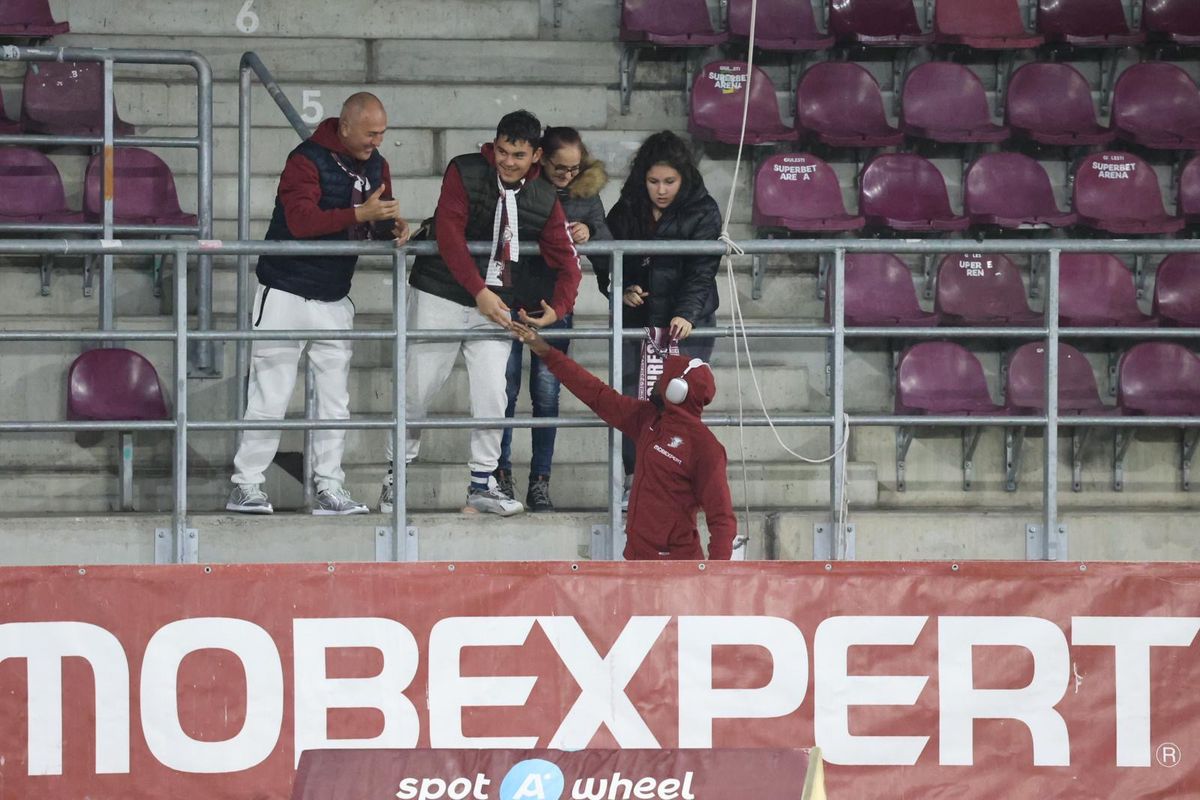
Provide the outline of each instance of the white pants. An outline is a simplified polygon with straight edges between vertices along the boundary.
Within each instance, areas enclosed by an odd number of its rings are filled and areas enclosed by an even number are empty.
[[[306,346],[315,375],[315,392],[318,418],[327,419],[349,419],[348,383],[352,344],[349,340],[263,341],[253,342],[245,420],[276,420],[284,418],[297,378],[299,359]],[[348,297],[334,302],[310,300],[279,290],[259,286],[253,308],[255,330],[315,329],[327,330],[346,330],[353,328],[354,306]],[[264,482],[264,473],[276,454],[281,434],[280,430],[246,430],[243,434],[234,462],[233,484],[258,484]],[[341,464],[345,439],[345,430],[315,430],[313,436],[313,470],[317,491],[340,488],[345,480]]]
[[[468,376],[471,415],[476,418],[504,418],[507,403],[506,370],[512,342],[504,339],[442,342],[410,341],[407,352],[406,379],[407,412],[410,418],[426,417],[431,403],[450,375],[460,349],[464,355]],[[468,307],[413,288],[408,297],[408,330],[432,329],[501,330],[500,326],[482,316],[475,307]],[[498,463],[502,428],[471,431],[469,469],[473,472],[493,472]],[[406,439],[406,463],[416,459],[420,446],[420,431],[409,429]],[[388,461],[393,459],[390,435],[387,444]]]

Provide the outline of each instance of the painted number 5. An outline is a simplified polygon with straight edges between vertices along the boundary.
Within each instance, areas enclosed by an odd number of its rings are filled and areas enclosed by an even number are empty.
[[[303,112],[301,117],[303,121],[310,124],[314,124],[320,122],[324,117],[324,110],[322,104],[318,101],[321,93],[319,90],[304,90],[302,96],[302,102]]]
[[[247,0],[242,6],[236,18],[236,25],[239,31],[246,34],[251,34],[258,30],[260,23],[259,17],[253,9],[254,0]]]

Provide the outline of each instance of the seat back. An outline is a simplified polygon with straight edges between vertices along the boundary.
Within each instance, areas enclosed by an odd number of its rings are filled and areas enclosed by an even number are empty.
[[[817,25],[811,0],[758,0],[756,35],[776,38],[813,39],[823,36]],[[732,35],[747,37],[750,31],[752,0],[728,0],[728,29]]]
[[[663,35],[709,34],[714,32],[706,0],[622,0],[621,29],[627,31]]]
[[[1166,216],[1158,178],[1152,167],[1141,158],[1127,152],[1107,151],[1085,156],[1075,172],[1073,200],[1075,208],[1081,215],[1095,219],[1156,219]]]
[[[1089,37],[1128,34],[1130,30],[1122,5],[1122,0],[1038,0],[1037,19],[1037,28],[1041,33]]]
[[[1118,405],[1127,410],[1148,415],[1183,415],[1190,416],[1200,414],[1200,358],[1183,345],[1169,342],[1143,342],[1132,347],[1125,353],[1120,362],[1118,384]]]
[[[1083,253],[1063,253],[1060,257],[1059,285],[1060,289],[1059,301],[1060,323],[1065,325],[1112,326],[1143,321],[1145,317],[1138,306],[1136,289],[1132,270],[1113,254]]]
[[[1179,213],[1194,220],[1200,216],[1200,157],[1195,157],[1188,162],[1180,173],[1179,184]]]
[[[152,152],[141,148],[121,147],[114,150],[114,216],[129,219],[153,219],[182,213],[180,207],[173,174],[165,162]],[[89,160],[85,178],[84,210],[91,217],[103,215],[102,190],[103,173],[101,155],[97,154]]]
[[[22,126],[26,131],[71,134],[101,133],[104,127],[103,64],[96,62],[43,62],[29,62],[24,79],[21,115]],[[127,124],[114,117],[114,130],[127,131]]]
[[[1006,406],[1013,410],[1043,411],[1045,407],[1046,377],[1046,346],[1044,342],[1031,342],[1021,346],[1009,356],[1006,383]],[[1105,409],[1091,365],[1080,351],[1068,344],[1060,343],[1058,347],[1058,403],[1060,412],[1085,412]]]
[[[1160,263],[1156,272],[1153,305],[1153,313],[1167,321],[1186,326],[1200,326],[1200,253],[1176,253],[1168,256]]]
[[[88,350],[75,359],[68,372],[67,401],[67,417],[72,420],[156,420],[169,418],[158,375],[152,364],[140,354],[131,350],[116,348]]]
[[[1120,75],[1113,90],[1112,111],[1114,126],[1130,131],[1149,131],[1192,132],[1200,127],[1200,91],[1187,72],[1178,66],[1167,62],[1146,62],[1132,65]]]
[[[988,389],[985,374],[977,357],[963,346],[952,342],[921,342],[908,349],[901,357],[897,370],[896,411],[902,413],[914,413],[951,414],[987,410],[994,407]]]
[[[748,136],[756,133],[777,132],[783,128],[774,85],[765,72],[755,66],[752,81],[748,81],[749,72],[745,62],[729,60],[709,62],[698,73],[693,83],[689,130],[702,138],[706,131],[740,131],[746,86],[750,82],[750,98],[746,130]]]
[[[827,61],[815,64],[805,72],[798,83],[796,101],[798,129],[820,132],[879,132],[891,130],[884,107],[883,97],[878,83],[869,71],[860,65],[852,62]]]
[[[909,267],[895,255],[880,253],[852,253],[845,257],[845,325],[852,326],[894,325],[903,322],[907,323],[927,315],[920,306]],[[829,305],[833,294],[831,286],[826,295],[826,317],[829,318]]]
[[[864,170],[860,184],[860,213],[864,215],[897,219],[942,219],[955,216],[950,206],[947,188],[942,174],[931,161],[915,154],[884,154],[873,159]]]
[[[808,154],[791,153],[772,156],[764,161],[756,174],[754,192],[754,212],[756,217],[773,217],[793,220],[824,219],[840,216],[846,213],[839,180],[832,168],[819,158]]]
[[[66,211],[66,202],[63,184],[59,171],[53,162],[40,151],[22,147],[0,147],[0,216],[13,217],[33,216]]]
[[[1049,176],[1043,166],[1031,157],[1015,152],[982,154],[968,169],[964,183],[964,210],[969,215],[985,215],[1027,220],[1048,217],[1060,214]]]
[[[1097,125],[1097,117],[1090,87],[1085,77],[1071,65],[1063,63],[1034,62],[1022,66],[1013,73],[1006,93],[1006,123],[1014,127],[1041,132],[1063,133],[1093,130]]]
[[[935,29],[941,34],[991,38],[1026,35],[1017,0],[938,0],[935,9]]]
[[[858,35],[873,37],[900,36],[915,36],[923,33],[913,2],[909,0],[831,0],[829,11],[830,32],[840,38],[852,38]]]
[[[986,92],[982,83],[973,71],[962,65],[949,62],[926,62],[910,71],[904,83],[902,94],[902,117],[905,124],[932,129],[971,129],[989,126],[991,119]]]
[[[1200,36],[1200,7],[1192,0],[1144,0],[1142,16],[1142,25],[1145,30],[1156,33]]]
[[[48,0],[0,0],[0,26],[25,26],[46,27],[58,25],[53,17]]]
[[[1008,257],[1000,254],[952,254],[944,257],[939,265],[934,310],[969,325],[1005,324],[1014,321],[1029,321],[1033,314],[1026,301],[1026,293],[1020,271]]]

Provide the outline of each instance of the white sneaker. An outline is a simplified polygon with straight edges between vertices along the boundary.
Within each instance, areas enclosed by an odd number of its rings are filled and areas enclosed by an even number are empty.
[[[492,513],[502,516],[511,516],[522,512],[526,509],[521,502],[507,496],[501,491],[494,478],[489,478],[489,486],[485,489],[480,489],[473,486],[468,488],[467,506],[477,511],[485,513]]]
[[[324,490],[317,493],[311,513],[315,515],[347,515],[368,513],[369,509],[365,504],[355,501],[351,496],[348,491],[343,488]]]
[[[392,514],[394,511],[394,474],[390,469],[382,482],[381,492],[378,504],[381,514]]]
[[[261,488],[261,484],[240,484],[235,486],[226,505],[226,510],[241,513],[269,515],[273,513],[273,508],[266,494]]]

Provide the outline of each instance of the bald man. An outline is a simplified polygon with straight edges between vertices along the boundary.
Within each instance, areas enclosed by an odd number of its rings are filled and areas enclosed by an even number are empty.
[[[347,98],[339,117],[323,120],[314,134],[291,152],[281,175],[274,210],[266,238],[279,241],[316,240],[332,241],[393,239],[400,246],[410,234],[393,194],[389,167],[379,150],[387,125],[387,114],[376,96],[363,92]],[[353,327],[354,305],[348,297],[357,256],[261,256],[255,269],[259,284],[252,312],[254,330],[345,330]],[[317,414],[322,419],[349,419],[348,381],[352,342],[344,340],[262,341],[253,343],[245,420],[282,420],[297,378],[299,358],[306,347],[316,378]],[[270,514],[274,510],[263,488],[264,474],[279,447],[279,430],[245,430],[234,461],[233,489],[225,509],[241,513]],[[344,487],[342,461],[345,433],[342,429],[314,431],[313,471],[316,491],[313,515],[339,515],[367,513],[367,506],[354,500]]]

